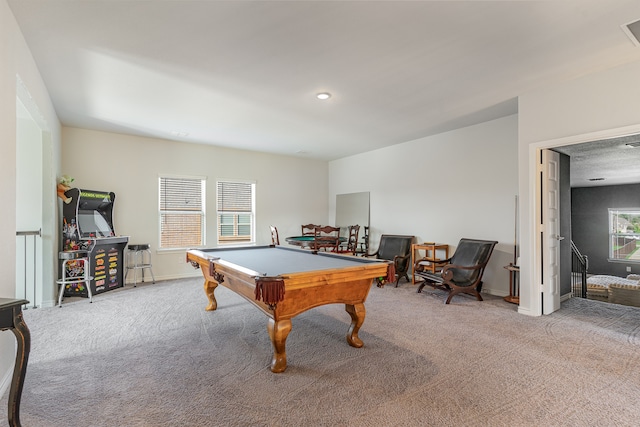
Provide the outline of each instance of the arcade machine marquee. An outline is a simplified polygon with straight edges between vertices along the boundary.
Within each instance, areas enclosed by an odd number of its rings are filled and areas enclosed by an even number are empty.
[[[71,202],[63,205],[63,219],[62,242],[63,250],[88,250],[91,270],[90,274],[93,278],[90,284],[93,295],[104,292],[124,286],[124,250],[128,242],[128,236],[116,236],[113,225],[113,206],[116,195],[112,192],[97,191],[72,188],[65,192],[65,196],[71,198]],[[88,296],[86,289],[77,285],[67,285],[64,296]]]

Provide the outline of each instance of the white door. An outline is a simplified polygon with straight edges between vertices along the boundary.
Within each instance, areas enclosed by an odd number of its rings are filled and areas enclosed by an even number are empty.
[[[542,314],[549,314],[560,309],[560,242],[563,238],[559,234],[559,156],[556,152],[544,149],[541,157],[540,174],[541,189],[540,193],[541,209],[540,234],[542,252],[540,269],[541,268]]]

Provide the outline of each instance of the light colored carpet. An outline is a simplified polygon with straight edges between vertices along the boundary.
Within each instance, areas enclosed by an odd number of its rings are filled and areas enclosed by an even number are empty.
[[[401,281],[401,287],[372,288],[366,304],[367,316],[359,335],[366,345],[361,350],[348,346],[345,337],[350,319],[342,304],[316,308],[295,318],[287,343],[288,369],[280,375],[269,371],[272,349],[266,329],[266,317],[242,298],[220,286],[216,292],[219,309],[214,312],[204,312],[206,302],[200,278],[129,287],[96,296],[92,305],[85,299],[67,299],[62,308],[26,310],[25,319],[32,333],[32,347],[22,401],[21,419],[25,427],[154,426],[637,426],[640,419],[640,309],[578,299],[566,301],[559,312],[538,319],[518,314],[515,306],[488,295],[483,303],[466,296],[455,296],[450,306],[443,304],[445,293],[426,288],[422,294],[415,293],[416,287]],[[0,417],[6,425],[7,392],[1,402]]]

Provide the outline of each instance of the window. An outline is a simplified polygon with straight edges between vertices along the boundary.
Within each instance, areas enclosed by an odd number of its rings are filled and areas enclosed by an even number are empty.
[[[160,241],[160,248],[185,248],[204,245],[205,205],[204,201],[205,189],[205,179],[199,178],[189,178],[159,177]]]
[[[612,260],[624,260],[629,262],[633,262],[638,248],[638,244],[640,237],[640,208],[633,208],[617,209],[609,208],[609,258]],[[639,263],[640,258],[634,260]]]
[[[218,243],[249,243],[254,241],[254,200],[255,184],[250,182],[228,181],[217,181],[217,195]]]

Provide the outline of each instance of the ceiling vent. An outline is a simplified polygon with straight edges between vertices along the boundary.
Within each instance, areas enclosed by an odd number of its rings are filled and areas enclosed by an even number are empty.
[[[640,47],[640,20],[635,21],[622,26],[622,29],[636,46]]]

